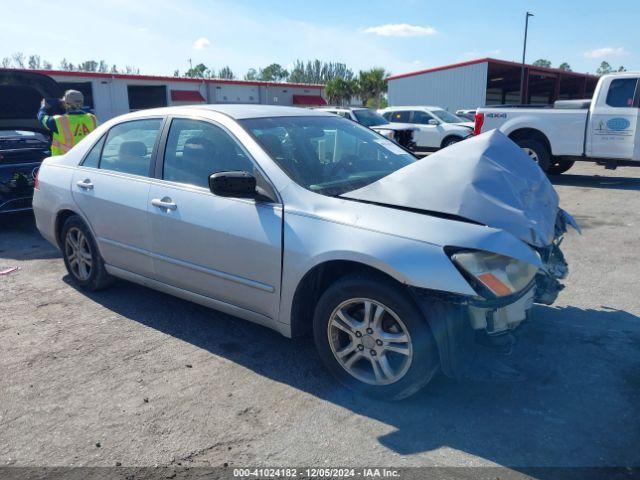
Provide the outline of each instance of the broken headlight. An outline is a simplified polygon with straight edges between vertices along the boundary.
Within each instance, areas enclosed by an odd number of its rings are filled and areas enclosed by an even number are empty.
[[[482,291],[487,289],[494,297],[504,297],[518,293],[532,282],[538,270],[536,266],[510,257],[483,251],[460,251],[452,254],[451,258],[459,268],[475,281],[476,285],[473,285],[479,294],[486,297]]]

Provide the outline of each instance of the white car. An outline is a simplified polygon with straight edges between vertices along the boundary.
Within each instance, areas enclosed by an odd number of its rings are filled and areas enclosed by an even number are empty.
[[[417,150],[428,151],[434,151],[451,145],[467,138],[473,134],[474,123],[466,121],[439,107],[431,106],[399,106],[386,108],[377,111],[392,123],[408,124],[417,128],[414,134],[414,140],[417,145]]]

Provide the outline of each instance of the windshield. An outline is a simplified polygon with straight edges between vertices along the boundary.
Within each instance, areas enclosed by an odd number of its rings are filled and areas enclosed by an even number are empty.
[[[253,134],[261,145],[287,174],[298,184],[312,191],[329,196],[337,196],[370,184],[414,162],[417,159],[394,143],[374,132],[354,122],[339,117],[324,116],[320,117],[282,117],[247,119],[240,122]]]
[[[461,118],[451,113],[444,110],[430,110],[430,112],[444,123],[462,123],[468,121]]]
[[[353,110],[353,113],[359,123],[368,127],[384,125],[389,123],[383,116],[372,110],[366,109],[360,109],[356,110]]]

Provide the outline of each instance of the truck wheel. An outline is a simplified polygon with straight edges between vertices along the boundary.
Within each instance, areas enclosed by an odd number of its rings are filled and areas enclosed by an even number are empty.
[[[315,344],[323,363],[340,382],[359,393],[383,400],[397,400],[410,396],[429,382],[439,368],[439,358],[436,343],[425,317],[402,288],[385,279],[357,274],[347,276],[330,286],[321,297],[316,307],[313,324]]]
[[[515,142],[531,159],[539,165],[542,170],[546,173],[550,166],[550,160],[551,156],[549,151],[545,145],[538,140],[530,139],[517,139]]]
[[[575,161],[560,161],[556,163],[551,165],[550,165],[546,172],[551,175],[559,175],[567,171],[574,165]]]
[[[75,284],[82,289],[96,291],[104,288],[113,283],[114,278],[106,272],[103,259],[99,252],[94,239],[89,229],[80,217],[72,214],[65,222],[61,234],[63,258],[66,267]]]

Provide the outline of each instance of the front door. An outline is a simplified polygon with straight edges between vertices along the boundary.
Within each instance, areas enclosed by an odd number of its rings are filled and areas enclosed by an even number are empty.
[[[113,127],[97,142],[74,173],[72,185],[72,196],[90,224],[106,263],[145,276],[151,276],[154,271],[149,253],[150,243],[147,210],[150,181],[149,175],[155,148],[163,120],[156,118],[124,122]]]
[[[440,122],[427,112],[423,111],[413,111],[412,114],[411,121],[418,130],[419,131],[414,132],[414,138],[419,148],[434,149],[439,149],[443,138],[442,129],[439,124]]]
[[[282,205],[251,200],[219,197],[211,193],[208,187],[208,177],[213,173],[223,171],[247,171],[259,175],[254,163],[231,135],[221,127],[208,121],[174,118],[171,123],[164,150],[162,176],[151,184],[149,195],[150,222],[153,239],[152,246],[156,278],[164,283],[271,318],[276,318],[280,292]]]
[[[638,105],[639,93],[637,77],[627,77],[623,78],[612,78],[606,91],[607,85],[602,86],[607,95],[600,95],[597,99],[589,125],[589,134],[591,150],[587,150],[588,155],[595,158],[634,159],[634,152],[636,152],[638,118],[639,112]]]

